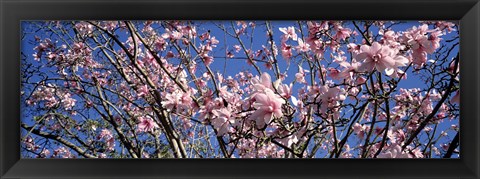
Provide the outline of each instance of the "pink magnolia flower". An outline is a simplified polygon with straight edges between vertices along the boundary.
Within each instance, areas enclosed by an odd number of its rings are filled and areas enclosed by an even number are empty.
[[[105,21],[107,22],[102,22],[101,24],[103,28],[108,30],[111,31],[117,27],[118,26],[118,22],[116,21]]]
[[[429,94],[426,95],[432,100],[440,100],[442,96],[442,93],[437,92],[437,90],[433,89],[432,89]]]
[[[334,72],[332,77],[334,77],[334,79],[345,80],[349,81],[353,79],[354,74],[357,72],[360,65],[361,64],[354,59],[352,59],[352,62],[343,61],[339,62],[338,62],[340,66],[344,67],[342,71],[338,71],[337,73]],[[332,72],[330,68],[330,72]]]
[[[278,89],[278,93],[283,97],[287,99],[289,99],[292,95],[292,83],[289,84],[291,85],[283,84],[279,85]]]
[[[224,108],[217,110],[213,110],[212,112],[214,116],[214,119],[210,122],[217,131],[217,136],[222,136],[227,133],[229,132],[233,132],[233,128],[229,125],[235,122],[234,120],[235,119],[231,117],[231,109]]]
[[[56,106],[60,101],[54,96],[58,95],[55,93],[57,88],[56,86],[49,83],[45,86],[41,86],[34,91],[32,95],[30,100],[27,100],[27,103],[32,105],[36,105],[37,103],[38,102],[43,101],[45,102],[44,105],[49,108]],[[73,104],[74,106],[74,102],[69,104]],[[69,107],[68,105],[65,107]]]
[[[379,71],[385,71],[387,75],[392,75],[398,64],[401,66],[406,65],[405,62],[406,58],[398,55],[397,56],[394,50],[387,46],[382,45],[375,41],[372,45],[373,46],[363,45],[360,48],[360,52],[355,58],[358,60],[363,60],[363,62],[359,68],[360,71],[366,71],[370,72],[375,69]]]
[[[51,150],[45,149],[44,148],[40,154],[40,157],[43,158],[45,158],[49,156],[51,152],[49,151]]]
[[[183,34],[177,31],[173,31],[173,33],[170,29],[166,29],[166,31],[163,35],[162,33],[162,38],[166,39],[170,38],[176,40],[181,39],[183,35]]]
[[[240,35],[243,34],[248,26],[246,22],[244,21],[237,21],[237,26],[238,26],[242,27],[239,29],[235,29],[235,31],[236,35]]]
[[[58,148],[59,149],[54,150],[53,156],[51,157],[66,158],[75,158],[75,156],[66,148],[62,146]]]
[[[338,87],[327,87],[327,85],[323,85],[325,86],[322,86],[323,90],[323,93],[321,97],[322,100],[327,102],[332,103],[339,102],[345,100],[346,96],[345,95],[345,89]]]
[[[397,67],[406,66],[407,66],[410,61],[406,58],[402,56],[399,55],[394,57],[395,63],[394,68],[386,70],[386,74],[392,77],[396,78],[400,77],[400,75],[405,73],[404,71]]]
[[[343,152],[340,156],[340,158],[353,158],[353,154],[351,152],[352,149],[351,148],[348,144],[345,144],[345,152]]]
[[[90,34],[94,31],[93,30],[94,26],[93,25],[86,22],[80,22],[75,24],[75,28],[79,31],[79,33],[83,35]]]
[[[335,39],[344,40],[349,37],[352,32],[349,28],[345,28],[340,25],[341,24],[336,24],[334,27],[334,28],[336,32],[335,36],[334,37]]]
[[[281,109],[282,106],[285,102],[281,97],[275,94],[272,90],[268,89],[263,93],[257,93],[254,97],[256,101],[252,104],[256,110],[250,117],[252,119],[256,121],[257,127],[257,128],[261,128],[266,124],[270,123],[273,118],[278,118],[283,116],[282,107]]]
[[[442,31],[428,30],[428,26],[424,24],[421,28],[423,30],[418,31],[418,34],[414,34],[414,39],[416,40],[410,41],[410,42],[414,50],[420,49],[427,52],[429,54],[433,53],[440,45],[439,43],[441,39],[439,36],[442,36]],[[429,32],[431,32],[430,33],[429,37],[425,34]]]
[[[138,127],[139,131],[146,132],[152,132],[155,130],[153,129],[159,128],[158,124],[155,123],[151,118],[147,117],[138,117],[138,119],[140,122],[138,125]]]
[[[282,57],[286,59],[287,61],[287,63],[289,63],[289,59],[293,56],[292,49],[292,47],[291,46],[284,43],[282,43],[281,46],[281,51]]]
[[[294,48],[298,49],[297,50],[297,51],[302,52],[307,52],[311,49],[309,47],[311,46],[307,43],[304,43],[302,39],[298,39],[298,46]]]
[[[383,42],[383,44],[396,45],[398,45],[397,38],[396,40],[397,36],[394,31],[390,30],[384,31],[385,30],[381,30],[380,29],[379,34],[384,36],[382,37],[381,42]]]
[[[406,136],[403,130],[401,129],[395,130],[391,129],[393,130],[389,130],[387,134],[388,140],[389,138],[391,142],[394,143],[400,144],[404,141]]]
[[[329,27],[329,22],[327,21],[323,21],[320,23],[315,22],[311,21],[308,21],[307,24],[309,30],[309,34],[314,34],[320,31],[327,30]]]
[[[148,86],[147,85],[144,85],[140,86],[137,90],[137,95],[140,96],[144,96],[144,97],[148,96],[149,92]]]
[[[199,38],[202,42],[203,41],[210,38],[210,33],[206,32],[202,34],[199,36]]]
[[[412,51],[412,59],[413,63],[420,66],[424,64],[427,60],[427,54],[432,54],[436,49],[440,47],[440,43],[441,38],[438,37],[442,35],[441,30],[435,29],[428,29],[428,24],[423,24],[422,26],[414,27],[410,29],[404,33],[400,40],[407,45],[411,47]]]
[[[74,107],[76,103],[76,99],[70,97],[72,96],[68,93],[65,93],[62,100],[62,103],[65,109],[66,110],[70,110]]]
[[[360,45],[358,45],[354,43],[349,43],[347,46],[347,50],[350,52],[358,53],[358,52],[360,49]]]
[[[107,146],[107,150],[112,151],[114,150],[115,142],[113,135],[110,130],[106,129],[102,129],[101,133],[97,136],[97,138],[98,140],[103,139],[105,140]]]
[[[306,83],[305,78],[306,74],[304,73],[309,71],[305,70],[300,66],[299,67],[299,72],[295,74],[295,81],[299,82],[300,83]]]
[[[436,21],[434,25],[441,30],[447,29],[448,32],[456,31],[456,29],[454,29],[455,24],[451,22],[443,21]]]
[[[109,151],[113,151],[115,146],[115,139],[113,137],[109,138],[107,141],[106,139],[107,150]]]
[[[216,39],[216,37],[212,37],[211,39],[210,37],[210,42],[213,47],[216,47],[216,44],[219,44],[219,40]]]
[[[159,66],[157,62],[151,53],[147,52],[146,52],[142,60],[144,61],[144,65],[145,64],[148,66],[152,66],[156,68]]]
[[[296,31],[295,33],[295,28],[292,26],[291,26],[287,28],[279,28],[279,30],[283,33],[285,34],[283,35],[282,36],[282,42],[284,42],[291,38],[292,40],[296,41],[298,37],[297,36]]]
[[[33,138],[29,136],[22,142],[25,144],[25,145],[28,151],[29,150],[33,150],[31,151],[37,150],[37,147]]]
[[[416,49],[418,50],[412,50],[412,55],[411,53],[412,58],[412,62],[417,65],[420,65],[421,66],[427,62],[427,52],[425,51],[420,50]]]
[[[312,104],[314,109],[316,110],[316,112],[323,114],[321,115],[326,115],[327,112],[333,112],[334,119],[335,118],[340,116],[338,116],[340,113],[339,109],[340,107],[340,103],[346,99],[346,92],[344,88],[336,87],[330,87],[328,83],[327,84],[319,86],[316,85],[308,87],[308,101],[311,101],[317,104]],[[317,107],[318,104],[322,104],[318,106]]]
[[[366,82],[366,78],[365,78],[361,76],[357,78],[356,81],[357,84],[362,84]]]
[[[268,73],[264,72],[260,77],[260,79],[256,78],[254,78],[252,79],[252,83],[256,91],[262,91],[266,89],[272,89],[272,84],[271,77]]]
[[[408,153],[404,152],[400,146],[401,145],[396,144],[392,144],[392,145],[388,147],[388,149],[384,151],[377,156],[379,158],[413,158]]]
[[[241,46],[239,45],[234,45],[233,47],[236,53],[237,53],[241,50]]]
[[[181,97],[182,95],[177,92],[171,92],[173,93],[168,93],[166,94],[164,99],[166,99],[166,100],[161,102],[162,106],[168,110],[169,111],[173,110],[177,105],[181,99]]]
[[[106,138],[112,138],[113,136],[110,130],[106,129],[102,129],[101,132],[97,137],[97,139]]]
[[[360,67],[361,72],[362,71],[366,71],[370,72],[374,70],[375,69],[379,71],[384,71],[384,70],[393,68],[395,64],[395,62],[392,57],[391,59],[390,53],[391,55],[391,50],[387,47],[383,46],[377,42],[373,42],[372,46],[364,45],[362,45],[360,49],[360,53],[355,57],[357,60],[364,60]]]
[[[284,137],[278,140],[278,142],[288,147],[292,146],[292,144],[296,144],[299,140],[298,136],[296,135],[289,135],[288,137]]]
[[[424,156],[421,150],[419,149],[421,148],[417,148],[413,150],[412,149],[413,156],[409,156],[411,157],[418,158],[424,158]]]
[[[366,132],[368,127],[366,125],[362,125],[358,123],[355,123],[352,127],[354,132],[361,141],[363,139],[365,135],[365,130]]]
[[[342,79],[340,77],[340,71],[338,69],[331,67],[328,68],[328,72],[329,72],[331,77],[334,79],[340,79],[338,80]]]
[[[157,51],[158,50],[165,50],[168,44],[165,40],[164,38],[157,38],[155,41],[154,45]]]
[[[278,134],[277,134],[280,139],[278,139],[278,142],[286,146],[291,147],[293,143],[294,144],[295,144],[305,139],[303,137],[307,130],[307,128],[303,127],[300,128],[294,132],[293,133],[283,129],[277,129]]]

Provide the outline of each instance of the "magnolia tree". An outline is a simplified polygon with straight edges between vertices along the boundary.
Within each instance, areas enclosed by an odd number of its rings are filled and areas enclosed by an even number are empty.
[[[454,22],[438,21],[403,22],[395,21],[208,21],[33,21],[23,23],[21,75],[22,122],[21,151],[23,158],[442,158],[459,157],[459,28]]]

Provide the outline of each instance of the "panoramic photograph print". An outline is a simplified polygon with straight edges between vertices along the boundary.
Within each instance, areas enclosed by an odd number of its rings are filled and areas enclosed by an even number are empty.
[[[460,57],[460,27],[457,21],[331,21],[327,20],[297,21],[238,21],[163,20],[159,21],[21,21],[21,74],[20,158],[31,158],[208,158],[364,158],[373,159],[396,158],[424,159],[460,158]]]

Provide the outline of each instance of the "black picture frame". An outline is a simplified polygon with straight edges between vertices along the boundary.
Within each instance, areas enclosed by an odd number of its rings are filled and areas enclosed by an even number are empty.
[[[479,0],[326,0],[322,1],[308,0],[178,0],[163,0],[159,1],[143,0],[136,1],[131,0],[0,0],[0,42],[0,166],[0,178],[480,178],[479,134],[480,106],[480,4]],[[421,159],[417,160],[405,159],[160,159],[156,160],[148,159],[20,159],[20,98],[20,54],[20,20],[71,20],[119,20],[176,19],[207,20],[242,19],[299,20],[316,19],[345,20],[460,20],[461,95],[460,137],[461,147],[461,159]]]

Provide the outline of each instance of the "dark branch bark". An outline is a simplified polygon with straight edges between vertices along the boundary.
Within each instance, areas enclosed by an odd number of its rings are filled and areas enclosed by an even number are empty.
[[[445,158],[451,158],[452,155],[455,149],[458,147],[459,143],[459,133],[458,131],[456,135],[450,144],[448,149],[444,156],[442,157]]]
[[[38,129],[33,129],[35,128],[25,125],[27,124],[22,123],[21,126],[23,128],[29,131],[32,133],[45,138],[52,139],[56,141],[61,143],[67,147],[75,151],[79,154],[86,158],[97,158],[96,156],[89,154],[86,151],[72,143],[65,139],[57,135],[54,135],[49,133],[43,132]]]

